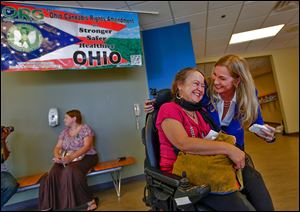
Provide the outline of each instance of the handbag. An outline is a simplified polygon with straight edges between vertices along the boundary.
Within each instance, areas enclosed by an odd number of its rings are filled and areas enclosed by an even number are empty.
[[[185,171],[189,180],[192,184],[197,185],[209,184],[211,188],[211,193],[215,193],[224,194],[242,190],[244,186],[243,184],[242,171],[241,169],[236,170],[233,166],[234,165],[230,158],[224,155],[202,155],[186,153],[182,151],[180,151],[174,164],[172,172],[173,174],[181,176],[183,171]],[[220,132],[217,137],[215,142],[223,141],[234,145],[234,140],[233,136],[228,135],[224,133]]]

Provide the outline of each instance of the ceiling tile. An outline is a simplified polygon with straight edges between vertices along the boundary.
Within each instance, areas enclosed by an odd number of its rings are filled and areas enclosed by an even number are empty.
[[[28,3],[35,4],[46,5],[44,4],[49,5],[58,6],[62,7],[63,6],[80,7],[80,5],[76,2],[78,1],[63,1],[65,2],[59,1],[36,1],[38,2],[30,1],[23,1],[19,3]]]
[[[298,9],[294,16],[290,21],[289,24],[298,23],[299,23],[299,7]]]
[[[277,2],[278,1],[251,1],[245,3],[239,18],[240,20],[249,19],[262,16],[265,16],[269,14],[274,6]]]
[[[194,47],[193,50],[194,48],[195,57],[198,58],[201,56],[202,58],[205,54],[205,47],[204,46],[200,46],[198,47]]]
[[[297,10],[291,10],[287,11],[281,12],[278,13],[272,12],[270,16],[268,17],[263,25],[263,27],[274,26],[274,25],[285,24],[289,23],[289,22],[294,16],[297,12]]]
[[[206,44],[206,53],[209,52],[214,52],[212,51],[217,50],[219,51],[221,49],[223,53],[226,48],[227,44],[225,43],[221,44],[223,45],[218,45],[211,43],[213,44]]]
[[[196,53],[196,57],[200,56],[202,57],[204,56],[205,42],[205,28],[201,28],[203,29],[193,30],[192,31],[192,39],[195,55]]]
[[[124,8],[129,9],[124,1],[76,1],[83,7],[96,8],[94,9],[100,8],[113,9],[117,9]]]
[[[255,50],[256,51],[264,50],[267,45],[272,41],[274,37],[270,37],[268,38],[267,38],[256,40],[251,41],[246,51],[249,52],[251,52]]]
[[[146,2],[144,1],[126,1],[126,2],[129,6],[139,4]]]
[[[147,30],[152,29],[159,28],[167,26],[169,26],[173,25],[173,20],[169,20],[165,21],[157,22],[150,24],[146,25],[142,25],[143,29],[143,30]]]
[[[299,38],[299,34],[283,34],[285,35],[278,36],[278,35],[271,40],[265,48],[266,49],[272,49],[285,48],[286,44],[288,44],[290,40],[292,40],[296,38]]]
[[[207,7],[207,1],[170,1],[174,16],[174,18],[179,18],[179,17],[192,15],[195,13],[207,12],[206,11]]]
[[[216,39],[212,40],[207,40],[206,44],[208,45],[206,46],[215,46],[213,45],[220,46],[227,46],[227,45],[229,41],[229,39],[219,39],[215,40]]]
[[[231,24],[220,25],[212,27],[209,27],[207,30],[207,40],[227,39],[229,39],[231,35],[233,26],[234,26],[234,23],[229,23]]]
[[[264,48],[266,49],[264,50],[272,50],[285,48],[286,45],[282,42],[280,43],[273,43],[275,44],[272,43]]]
[[[196,59],[200,59],[200,58],[204,57],[204,47],[200,46],[202,47],[196,48],[194,48],[194,52],[195,56]]]
[[[209,1],[209,10],[211,10],[221,8],[227,7],[235,4],[240,4],[243,2],[241,1]]]
[[[204,42],[200,42],[202,43],[197,43],[199,44],[194,46],[193,44],[194,49],[200,50],[202,51],[198,51],[204,53],[204,50],[205,46]]]
[[[205,53],[205,47],[204,46],[201,46],[197,47],[193,47],[194,53],[195,55],[195,59],[196,57],[197,59],[201,57],[204,57]]]
[[[208,27],[231,23],[235,23],[241,8],[241,5],[243,4],[237,4],[235,5],[223,8],[221,8],[213,10],[209,10],[208,15]],[[222,19],[222,16],[226,16],[224,17]]]
[[[277,35],[278,36],[286,36],[288,35],[295,34],[299,33],[299,25],[297,24],[288,24],[286,25],[281,29]]]
[[[273,44],[276,43],[285,43],[292,39],[296,38],[294,37],[299,37],[299,34],[297,33],[293,33],[291,34],[285,34],[277,35],[277,36],[273,38],[272,42]]]
[[[195,60],[198,61],[203,60],[201,59],[205,58],[204,52],[202,55],[202,53],[196,54],[195,52]]]
[[[140,14],[140,24],[145,25],[151,24],[157,22],[168,21],[172,19],[172,18],[169,6],[167,1],[148,1],[141,4],[131,6],[129,7],[133,10],[142,11],[155,11],[160,13],[158,15],[146,14]]]
[[[236,33],[248,31],[258,29],[262,25],[264,20],[265,20],[266,16],[262,16],[260,17],[251,19],[239,20],[236,26],[235,25],[234,33]]]
[[[205,28],[201,28],[201,29],[192,30],[191,32],[192,36],[192,39],[196,41],[196,40],[201,42],[201,43],[205,42]]]
[[[202,13],[194,14],[190,16],[187,16],[179,18],[175,18],[175,22],[176,24],[181,23],[190,22],[191,24],[191,30],[200,28],[205,27],[206,23],[206,12],[204,12]]]
[[[245,43],[234,44],[228,45],[226,52],[226,54],[230,54],[243,53],[246,49],[249,43],[250,42],[243,42]]]
[[[218,46],[220,47],[208,48],[206,50],[205,56],[208,57],[216,56],[220,56],[224,55],[225,46]]]

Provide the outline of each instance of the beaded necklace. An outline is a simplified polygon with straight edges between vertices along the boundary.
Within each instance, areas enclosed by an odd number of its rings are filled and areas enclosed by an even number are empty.
[[[224,107],[226,107],[226,108],[230,107],[231,101],[224,101]]]
[[[195,119],[196,115],[194,110],[191,115],[189,112],[185,111],[187,115],[191,117],[193,119]]]

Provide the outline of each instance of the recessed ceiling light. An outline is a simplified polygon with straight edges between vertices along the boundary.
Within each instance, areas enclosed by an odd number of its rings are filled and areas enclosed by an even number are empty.
[[[234,44],[248,41],[260,39],[268,37],[274,36],[281,30],[284,25],[285,24],[280,24],[282,25],[278,25],[270,27],[263,28],[255,30],[248,31],[234,34],[231,37],[229,44]]]

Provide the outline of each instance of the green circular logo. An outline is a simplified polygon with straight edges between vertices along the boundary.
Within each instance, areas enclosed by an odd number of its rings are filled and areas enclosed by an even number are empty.
[[[26,52],[30,52],[40,48],[41,44],[43,40],[43,37],[40,31],[36,28],[31,25],[27,24],[16,24],[9,28],[7,35],[8,44],[13,48],[17,50],[17,51]]]

